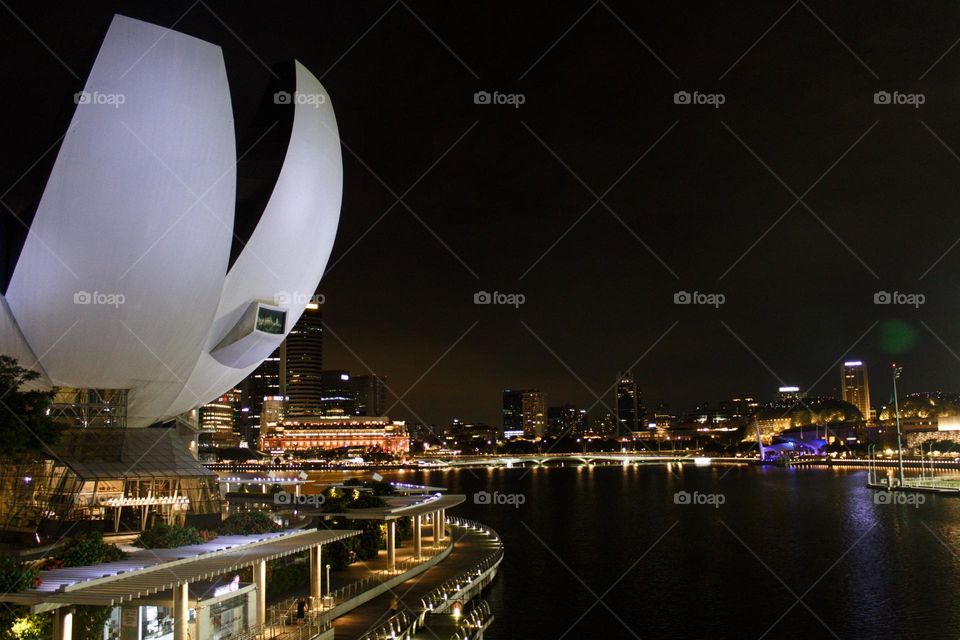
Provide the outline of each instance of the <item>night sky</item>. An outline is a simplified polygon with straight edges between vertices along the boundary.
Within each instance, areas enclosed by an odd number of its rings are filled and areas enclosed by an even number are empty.
[[[333,100],[343,144],[344,200],[336,244],[319,290],[325,297],[325,367],[382,374],[404,402],[391,415],[443,424],[453,418],[498,423],[502,388],[541,388],[551,404],[608,402],[616,371],[632,366],[648,407],[667,400],[674,410],[746,394],[769,400],[782,382],[825,395],[835,393],[842,359],[867,360],[876,404],[888,399],[890,360],[903,364],[902,390],[960,390],[960,291],[960,215],[960,45],[960,6],[955,3],[722,3],[607,4],[399,2],[145,3],[139,2],[11,3],[0,10],[4,123],[0,181],[3,202],[29,220],[56,152],[43,155],[64,131],[110,19],[116,12],[169,27],[223,46],[240,139],[272,77],[268,67],[296,57],[320,78]],[[921,307],[873,304],[875,291],[924,294]],[[522,307],[473,304],[479,290],[525,295]],[[722,307],[673,304],[680,291],[724,294]],[[523,94],[522,106],[474,104],[478,91]],[[724,95],[721,107],[673,103],[677,91]],[[924,96],[920,106],[873,103],[877,91]],[[16,244],[16,222],[4,224],[6,245]],[[241,179],[258,168],[240,165]]]

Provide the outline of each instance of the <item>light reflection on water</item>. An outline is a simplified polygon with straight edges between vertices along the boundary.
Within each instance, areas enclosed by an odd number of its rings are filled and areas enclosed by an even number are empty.
[[[767,631],[766,638],[956,638],[960,633],[960,607],[956,606],[960,580],[960,498],[931,497],[921,506],[874,504],[873,492],[865,487],[865,470],[722,467],[672,466],[581,466],[380,472],[387,479],[449,487],[451,492],[467,494],[467,503],[452,512],[488,523],[503,536],[507,553],[502,573],[487,594],[497,618],[486,639],[557,638],[576,623],[566,638],[634,638],[627,626],[643,638],[758,638]],[[473,504],[474,492],[524,493],[523,506]],[[725,497],[721,506],[676,504],[674,494],[679,491]],[[340,480],[362,474],[317,472],[310,475],[318,481]],[[591,607],[608,590],[601,604]]]

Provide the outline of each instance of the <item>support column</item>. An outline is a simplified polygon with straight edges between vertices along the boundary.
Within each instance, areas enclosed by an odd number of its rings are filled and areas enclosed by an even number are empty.
[[[322,569],[321,558],[321,546],[317,545],[310,548],[310,595],[313,608],[319,608],[321,603],[321,573]]]
[[[439,516],[440,512],[438,510],[433,512],[432,516],[433,524],[433,546],[438,547],[440,546],[440,540],[441,532],[442,528],[439,521]]]
[[[69,607],[61,607],[55,611],[53,635],[53,640],[72,640],[73,614],[73,609]]]
[[[413,516],[413,527],[414,549],[414,556],[419,559],[422,553],[422,517],[420,514]]]
[[[387,546],[387,560],[388,570],[393,571],[396,566],[396,520],[390,520],[386,522],[387,528],[387,538],[386,542]]]
[[[266,560],[256,561],[252,568],[253,570],[254,583],[256,587],[256,601],[257,623],[262,624],[266,622],[266,602],[265,598],[266,590]]]
[[[445,538],[445,509],[440,509],[438,513],[439,513],[439,538],[442,542]]]
[[[188,640],[188,619],[189,597],[189,583],[179,584],[173,587],[173,598],[174,640]]]

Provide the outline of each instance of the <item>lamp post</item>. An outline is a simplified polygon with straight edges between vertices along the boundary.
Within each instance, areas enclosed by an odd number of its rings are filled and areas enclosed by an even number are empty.
[[[902,488],[904,484],[904,470],[902,444],[901,429],[898,404],[897,387],[896,382],[902,372],[902,368],[893,363],[892,367],[893,385],[893,390],[895,409],[895,418],[897,435],[898,455],[899,484]]]

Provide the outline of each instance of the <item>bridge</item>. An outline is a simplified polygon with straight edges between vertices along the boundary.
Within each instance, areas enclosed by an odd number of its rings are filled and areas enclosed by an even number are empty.
[[[579,453],[547,453],[540,453],[509,455],[484,455],[437,458],[432,460],[437,466],[454,467],[475,467],[479,466],[498,467],[545,466],[549,463],[591,465],[598,463],[619,463],[625,465],[649,464],[656,465],[674,462],[694,464],[702,464],[710,459],[695,456],[689,452],[666,455],[641,452],[601,452]]]

